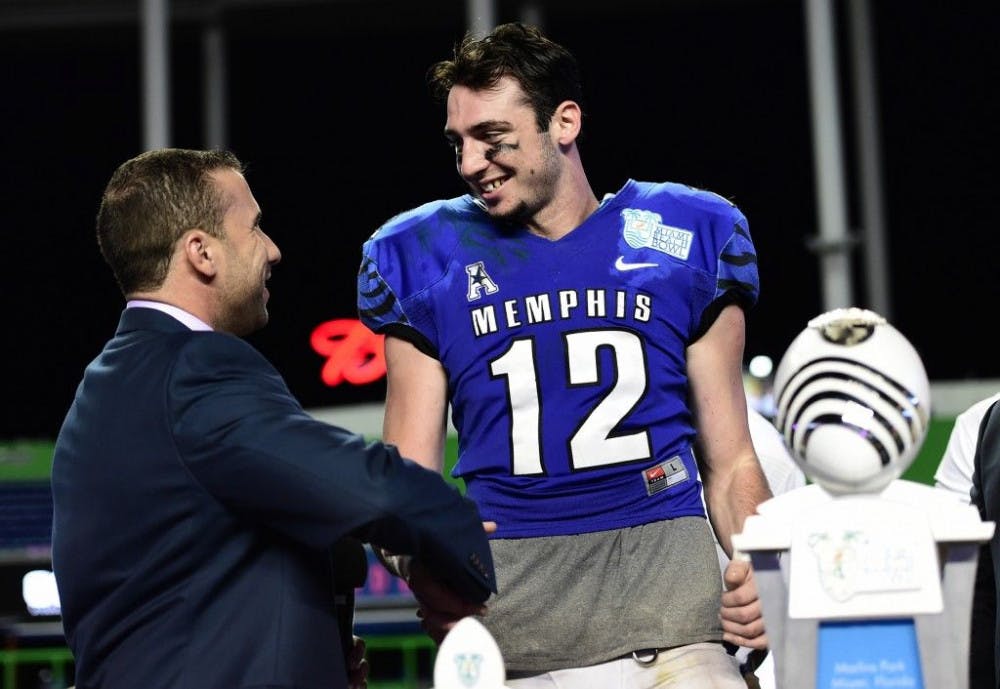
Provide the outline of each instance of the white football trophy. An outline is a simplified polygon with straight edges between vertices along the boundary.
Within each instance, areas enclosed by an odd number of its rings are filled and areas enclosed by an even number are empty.
[[[836,309],[811,320],[786,351],[775,373],[776,425],[806,475],[832,493],[878,492],[908,469],[925,438],[930,420],[930,385],[922,361],[911,343],[894,327],[873,311],[855,308]]]
[[[751,557],[770,647],[774,652],[776,684],[779,688],[814,689],[840,687],[906,687],[910,689],[965,689],[968,685],[968,657],[972,594],[979,544],[991,538],[995,524],[981,521],[977,510],[928,485],[900,479],[924,442],[930,418],[930,387],[925,369],[913,345],[881,316],[865,309],[833,309],[810,321],[784,354],[775,375],[776,424],[793,456],[814,484],[788,491],[762,503],[733,538],[734,548]]]

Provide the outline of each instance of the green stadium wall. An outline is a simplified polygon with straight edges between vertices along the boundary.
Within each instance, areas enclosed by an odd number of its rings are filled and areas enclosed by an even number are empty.
[[[46,481],[50,476],[53,441],[37,441],[23,440],[0,444],[0,481]],[[932,485],[935,470],[945,448],[955,417],[933,417],[926,438],[917,456],[902,478]],[[457,438],[451,433],[446,439],[445,462],[449,480],[463,490],[465,484],[459,479],[451,478],[450,473],[457,459]],[[334,408],[316,415],[334,423],[338,422],[341,412]],[[340,423],[348,428],[355,428],[347,423]],[[370,432],[365,432],[372,437],[378,437]]]

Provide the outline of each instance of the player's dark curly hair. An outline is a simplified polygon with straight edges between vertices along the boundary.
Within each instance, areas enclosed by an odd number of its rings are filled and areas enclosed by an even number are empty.
[[[460,85],[475,90],[492,89],[502,77],[509,76],[518,81],[535,115],[539,131],[547,129],[557,106],[563,101],[573,100],[583,108],[583,97],[580,73],[576,59],[567,49],[547,38],[535,27],[519,23],[501,24],[485,37],[478,37],[470,33],[454,48],[454,59],[437,62],[428,70],[428,81],[433,95],[443,102],[453,86]]]
[[[97,239],[102,254],[111,268],[124,295],[159,288],[165,279],[176,242],[188,229],[199,228],[216,237],[224,236],[223,221],[227,205],[209,174],[219,169],[230,168],[243,172],[243,165],[234,154],[223,151],[203,151],[180,149],[161,149],[144,153],[122,164],[113,174],[104,192],[96,223]]]

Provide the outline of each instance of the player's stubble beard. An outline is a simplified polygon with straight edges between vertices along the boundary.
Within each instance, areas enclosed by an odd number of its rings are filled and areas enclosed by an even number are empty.
[[[553,201],[562,171],[562,160],[556,147],[549,138],[548,131],[542,131],[537,133],[541,160],[537,168],[530,168],[525,172],[518,172],[515,176],[526,189],[524,194],[510,210],[497,212],[493,208],[489,211],[492,218],[500,222],[520,225],[529,223],[536,215]]]

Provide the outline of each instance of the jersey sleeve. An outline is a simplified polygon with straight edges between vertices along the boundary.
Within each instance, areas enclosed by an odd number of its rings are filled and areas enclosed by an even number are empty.
[[[374,332],[399,337],[413,343],[420,351],[439,359],[439,343],[430,298],[432,288],[444,269],[441,261],[436,259],[435,246],[428,244],[428,238],[433,236],[427,214],[414,212],[395,218],[384,225],[364,243],[357,285],[357,307],[360,320]]]
[[[748,221],[741,211],[727,200],[710,192],[699,192],[694,202],[702,208],[710,218],[711,231],[703,234],[703,252],[707,270],[714,274],[714,293],[711,299],[696,317],[697,323],[692,341],[701,337],[712,325],[726,306],[734,303],[747,312],[757,302],[760,289],[756,250],[750,234]]]
[[[731,231],[719,255],[716,294],[716,299],[727,298],[727,294],[731,299],[745,308],[750,308],[757,301],[759,294],[759,280],[756,250],[752,241],[747,220],[739,210],[734,207],[731,210]]]
[[[409,341],[421,351],[437,358],[437,348],[429,338],[415,326],[403,307],[403,304],[390,282],[380,273],[376,247],[370,240],[364,246],[362,260],[358,275],[357,304],[359,318],[373,332],[392,335]]]

